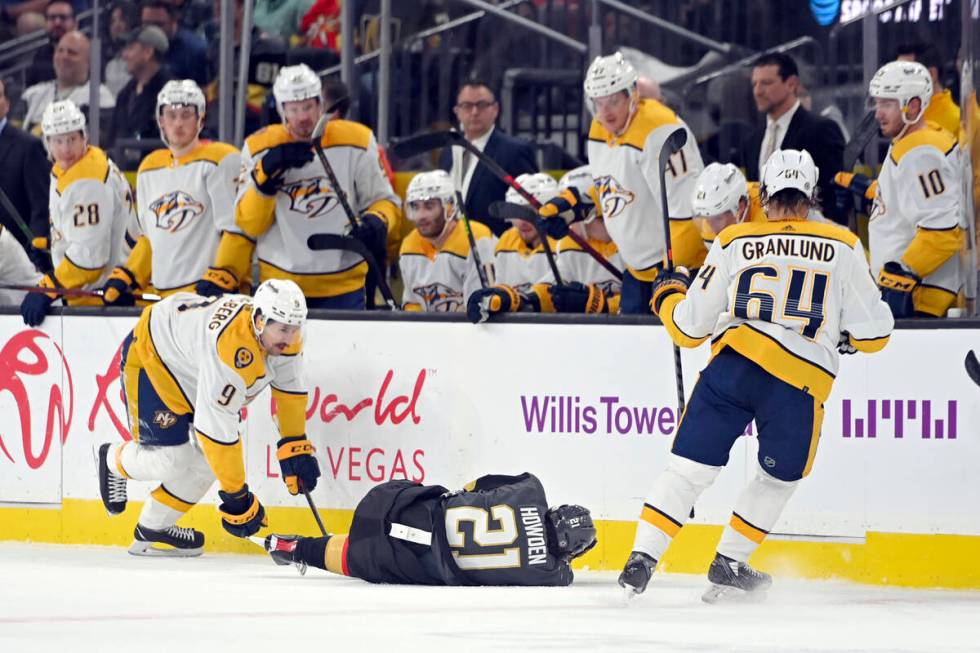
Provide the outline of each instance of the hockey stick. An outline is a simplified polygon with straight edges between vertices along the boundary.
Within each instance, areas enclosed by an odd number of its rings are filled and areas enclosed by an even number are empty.
[[[0,290],[10,290],[34,293],[39,293],[54,294],[67,297],[90,297],[103,298],[103,290],[88,290],[73,288],[66,288],[56,287],[52,288],[36,286],[6,285],[0,285]],[[141,301],[155,302],[159,301],[163,298],[157,294],[149,293],[132,293],[134,298]]]
[[[317,508],[313,500],[309,491],[303,488],[303,493],[307,501],[316,522],[323,536],[327,536],[328,534],[323,523]]]
[[[461,147],[467,150],[495,176],[506,183],[523,197],[536,209],[541,208],[541,203],[523,187],[492,158],[467,140],[463,134],[455,131],[443,131],[423,134],[396,142],[391,145],[391,152],[399,158],[410,158],[418,154],[452,145]],[[615,266],[583,238],[571,230],[568,235],[578,245],[614,276],[618,280],[622,280],[623,275]]]
[[[872,138],[878,134],[879,128],[874,111],[869,111],[860,122],[851,138],[845,146],[842,158],[842,169],[846,171],[850,171],[856,163],[861,154],[866,148]]]
[[[340,250],[353,252],[365,259],[371,272],[375,275],[375,279],[388,307],[392,310],[399,310],[389,287],[384,281],[382,272],[374,256],[363,243],[355,238],[338,234],[320,233],[308,236],[307,245],[312,250]]]
[[[965,363],[966,370],[971,379],[978,385],[980,385],[980,362],[972,349],[966,356]]]
[[[674,269],[667,196],[665,181],[666,168],[670,157],[684,146],[687,140],[687,130],[683,127],[679,127],[667,137],[660,151],[658,172],[660,185],[661,205],[666,255],[666,273],[673,273]],[[677,344],[673,344],[675,376],[678,400],[678,419],[683,415],[685,407],[685,396],[683,378],[683,372],[680,349]]]
[[[4,209],[12,218],[22,232],[26,237],[29,243],[33,241],[35,237],[32,231],[4,191],[0,188],[0,204]]]
[[[457,203],[457,209],[462,219],[464,226],[474,259],[482,289],[489,288],[489,283],[486,269],[483,266],[482,262],[466,211],[464,210],[462,194],[458,189],[455,192]]]
[[[533,225],[541,241],[546,258],[557,285],[563,284],[553,251],[538,216],[537,211],[531,207],[502,201],[494,201],[489,205],[488,209],[491,216],[502,220],[517,219],[525,220]]]
[[[352,229],[358,228],[358,222],[354,212],[348,200],[346,192],[341,186],[335,172],[324,153],[322,142],[322,138],[329,121],[329,115],[325,113],[320,118],[315,126],[311,137],[314,150],[336,194],[347,217]],[[379,268],[376,260],[365,247],[363,252],[368,252],[369,256],[362,255],[368,263],[369,267],[375,270],[376,282],[385,301],[393,311],[398,309],[392,292],[384,276],[384,271]],[[328,109],[334,109],[340,102],[336,102]],[[307,242],[311,240],[318,235],[313,235]]]

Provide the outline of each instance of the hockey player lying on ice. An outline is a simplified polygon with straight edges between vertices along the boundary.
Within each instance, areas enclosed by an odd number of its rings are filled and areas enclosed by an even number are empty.
[[[573,504],[549,508],[543,487],[534,474],[526,473],[517,476],[487,475],[453,493],[438,485],[425,486],[399,479],[376,486],[358,503],[349,534],[312,537],[289,535],[268,535],[263,544],[278,565],[296,564],[303,573],[307,565],[372,582],[435,585],[494,585],[567,586],[574,580],[570,561],[596,546],[596,532],[588,509]]]

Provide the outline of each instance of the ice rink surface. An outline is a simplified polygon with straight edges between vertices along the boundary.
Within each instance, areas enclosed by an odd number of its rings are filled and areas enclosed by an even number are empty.
[[[129,556],[124,549],[0,542],[0,652],[112,652],[261,651],[271,653],[310,653],[314,651],[454,651],[588,651],[889,652],[980,651],[980,592],[908,590],[841,583],[777,580],[766,603],[710,606],[699,601],[707,580],[700,576],[660,575],[644,595],[624,606],[613,572],[580,572],[570,588],[466,588],[378,586],[312,569],[303,578],[291,567],[277,567],[265,556],[206,554],[198,559],[148,559]]]

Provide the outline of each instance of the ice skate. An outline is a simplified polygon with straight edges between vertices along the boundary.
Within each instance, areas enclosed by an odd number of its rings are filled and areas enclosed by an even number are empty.
[[[631,597],[643,593],[651,577],[657,561],[647,554],[633,550],[618,580],[619,585],[627,590],[627,596]]]
[[[203,533],[190,528],[179,527],[175,525],[163,530],[154,530],[138,524],[134,532],[135,541],[129,548],[129,554],[140,556],[157,557],[194,557],[202,554],[205,540]],[[153,546],[156,544],[165,546]]]
[[[104,443],[99,447],[97,457],[100,494],[103,503],[109,515],[116,515],[124,512],[127,502],[127,479],[114,473],[109,467],[107,458],[111,443]]]
[[[767,591],[772,584],[772,579],[770,575],[755,570],[746,563],[736,561],[718,553],[712,563],[708,572],[708,579],[712,583],[702,596],[702,600],[711,604],[722,602],[739,601],[759,602],[765,599]]]
[[[276,564],[282,566],[294,564],[301,575],[305,575],[307,568],[307,562],[295,559],[296,548],[301,536],[293,535],[279,535],[273,534],[266,537],[264,541],[264,548],[270,555]]]

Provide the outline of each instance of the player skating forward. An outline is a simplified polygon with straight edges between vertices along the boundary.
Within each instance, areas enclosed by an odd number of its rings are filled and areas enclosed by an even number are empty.
[[[771,577],[748,566],[747,560],[773,527],[798,484],[811,470],[821,429],[823,404],[831,390],[841,353],[874,352],[886,346],[894,322],[871,277],[859,237],[836,226],[807,221],[819,174],[807,152],[788,150],[774,152],[764,168],[761,194],[769,222],[749,222],[728,227],[717,236],[698,276],[692,280],[680,270],[656,282],[651,303],[675,343],[692,348],[711,338],[713,358],[701,374],[675,436],[666,470],[659,476],[641,511],[633,551],[618,582],[635,593],[644,592],[656,564],[683,525],[699,495],[711,485],[728,459],[731,447],[753,418],[758,426],[758,468],[739,498],[707,575],[711,585],[702,598],[709,603],[747,593],[760,597],[771,584]]]
[[[129,184],[103,150],[89,144],[85,117],[70,99],[51,103],[45,110],[42,119],[44,142],[52,162],[49,207],[51,228],[49,241],[33,243],[40,249],[50,249],[54,271],[43,276],[39,285],[50,288],[57,287],[94,290],[100,287],[114,266],[121,260],[126,228],[132,220],[133,200]],[[26,325],[35,326],[42,324],[49,307],[58,295],[37,292],[26,295],[21,305],[21,313]],[[95,296],[68,299],[69,305],[101,305],[101,300]]]
[[[310,250],[306,239],[313,234],[349,234],[362,241],[369,251],[384,250],[388,230],[393,229],[400,218],[399,197],[393,192],[380,162],[377,143],[370,128],[347,120],[331,119],[320,141],[352,208],[360,215],[357,229],[352,230],[347,215],[338,198],[339,189],[331,188],[323,167],[315,157],[310,138],[323,111],[320,78],[305,64],[281,68],[273,89],[282,124],[271,125],[247,137],[242,154],[242,181],[236,202],[235,217],[239,233],[224,233],[214,263],[197,292],[208,294],[233,291],[250,270],[253,250],[258,259],[260,279],[292,279],[303,291],[311,308],[363,309],[365,305],[365,279],[369,266],[359,254],[342,250]]]
[[[566,586],[574,580],[570,561],[591,549],[596,544],[596,532],[589,510],[574,504],[549,508],[541,482],[532,474],[526,473],[517,476],[485,475],[456,493],[437,485],[425,486],[403,480],[389,481],[374,488],[358,503],[349,534],[318,537],[272,535],[265,538],[265,547],[279,565],[295,564],[305,571],[307,565],[372,582],[435,585],[493,585]]]
[[[194,286],[207,270],[214,257],[221,231],[234,228],[234,201],[241,157],[237,149],[224,143],[200,140],[199,135],[205,119],[205,97],[193,80],[171,80],[163,87],[157,97],[156,112],[161,138],[169,147],[153,151],[142,162],[136,177],[137,221],[140,235],[125,264],[115,269],[103,289],[106,304],[131,305],[135,302],[131,291],[150,287],[163,296],[180,291],[194,291]]]
[[[175,522],[203,497],[217,477],[221,502],[218,508],[225,531],[240,537],[250,536],[266,523],[264,508],[247,486],[239,428],[241,409],[268,386],[277,404],[278,454],[284,481],[292,494],[313,489],[320,472],[305,432],[306,387],[302,373],[302,329],[308,312],[300,289],[289,280],[270,280],[260,285],[253,298],[240,295],[206,298],[189,293],[177,293],[144,310],[138,323],[123,344],[121,369],[132,441],[114,445],[102,444],[98,451],[100,493],[108,513],[117,514],[125,510],[127,479],[161,481],[143,505],[130,552],[136,555],[200,555],[205,541],[201,532],[177,526]]]

